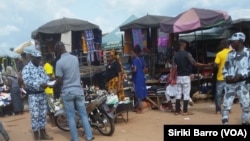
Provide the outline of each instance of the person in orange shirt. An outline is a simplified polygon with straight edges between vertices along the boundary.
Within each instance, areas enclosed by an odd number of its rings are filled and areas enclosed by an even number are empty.
[[[215,61],[214,59],[214,64],[217,70],[218,70],[216,78],[216,89],[215,102],[215,106],[216,114],[220,114],[221,112],[221,107],[223,95],[223,91],[225,87],[226,83],[223,76],[222,72],[226,59],[228,55],[228,53],[232,50],[229,47],[229,41],[227,39],[223,39],[220,44],[220,47],[223,49],[217,53],[216,56]]]

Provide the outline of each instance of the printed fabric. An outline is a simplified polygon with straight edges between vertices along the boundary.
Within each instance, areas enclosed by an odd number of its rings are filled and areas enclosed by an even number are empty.
[[[249,49],[245,47],[241,52],[237,52],[234,50],[233,50],[229,53],[223,70],[223,75],[225,79],[227,76],[231,76],[234,77],[236,75],[240,75],[244,77],[242,78],[245,78],[249,76],[250,62],[250,51]]]
[[[141,29],[132,29],[133,43],[134,43],[133,46],[139,45],[142,49],[143,46],[142,35],[142,33]]]
[[[94,35],[93,30],[87,30],[83,31],[85,32],[85,37],[88,49],[88,51],[94,51],[95,49],[94,39]]]
[[[40,85],[44,83],[48,83],[49,82],[49,78],[45,72],[42,66],[37,66],[39,67],[34,66],[31,61],[23,68],[22,73],[22,77],[27,89],[31,91],[43,91],[42,87],[41,89],[40,86]]]

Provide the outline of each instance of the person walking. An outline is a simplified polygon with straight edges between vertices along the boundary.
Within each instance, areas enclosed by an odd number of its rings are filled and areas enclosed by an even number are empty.
[[[47,104],[47,98],[45,93],[44,90],[47,86],[48,81],[49,83],[49,78],[47,74],[45,73],[44,68],[40,65],[41,59],[41,52],[37,50],[32,50],[31,55],[31,61],[23,68],[22,73],[22,77],[25,84],[28,95],[29,110],[31,115],[31,122],[32,128],[34,135],[34,139],[35,141],[40,140],[52,140],[54,139],[47,134],[45,129],[46,125]]]
[[[228,55],[223,71],[223,75],[225,79],[227,84],[225,87],[225,92],[223,100],[222,117],[222,123],[223,125],[227,125],[229,121],[229,113],[232,107],[233,102],[235,97],[235,92],[238,97],[242,111],[241,119],[243,125],[248,124],[249,124],[248,120],[249,108],[250,102],[249,104],[250,98],[249,93],[248,84],[246,84],[246,80],[249,79],[250,61],[249,62],[250,56],[250,49],[245,47],[244,44],[245,38],[246,38],[245,34],[241,32],[238,32],[233,34],[229,40],[231,45],[233,49]]]
[[[223,49],[217,53],[214,62],[214,67],[217,71],[216,78],[216,94],[214,98],[215,98],[215,110],[216,114],[221,114],[221,111],[222,99],[224,95],[226,83],[223,75],[222,72],[225,62],[227,58],[228,54],[231,50],[229,47],[229,41],[227,39],[223,39],[220,44],[220,48]]]
[[[54,86],[61,85],[62,85],[61,90],[61,97],[63,101],[65,112],[66,110],[67,119],[70,130],[72,141],[77,141],[79,140],[78,136],[78,132],[76,127],[75,114],[75,110],[79,111],[78,112],[84,128],[86,140],[88,141],[92,141],[93,137],[93,136],[90,124],[88,118],[88,114],[86,110],[85,103],[85,99],[83,89],[80,80],[81,76],[80,78],[79,62],[77,57],[72,55],[66,51],[64,43],[60,41],[55,44],[55,53],[57,57],[61,56],[60,57],[56,64],[56,81]]]
[[[183,111],[182,115],[192,115],[193,113],[188,111],[188,106],[190,97],[191,83],[190,75],[191,73],[190,66],[193,65],[197,67],[203,67],[212,66],[212,64],[206,64],[200,63],[195,61],[191,54],[185,50],[188,42],[185,40],[181,39],[178,41],[178,45],[176,49],[177,50],[173,57],[173,64],[176,65],[177,65],[177,72],[176,85],[177,89],[176,94],[175,114],[177,115],[181,114],[180,99],[181,101],[182,93],[183,95],[183,100],[184,98],[183,105]]]

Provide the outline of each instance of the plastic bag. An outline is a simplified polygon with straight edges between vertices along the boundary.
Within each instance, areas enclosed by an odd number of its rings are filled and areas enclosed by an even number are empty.
[[[116,104],[118,101],[119,103],[118,96],[114,94],[111,94],[107,96],[106,104]]]

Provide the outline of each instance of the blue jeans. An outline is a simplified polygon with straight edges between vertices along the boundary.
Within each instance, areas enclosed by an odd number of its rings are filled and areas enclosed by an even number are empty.
[[[68,125],[69,123],[70,132],[72,139],[72,141],[77,141],[79,140],[78,136],[78,132],[76,127],[75,114],[75,108],[76,110],[77,109],[85,131],[85,135],[87,140],[92,140],[93,134],[92,135],[92,131],[88,118],[88,116],[85,105],[85,100],[84,95],[77,95],[73,93],[70,93],[66,94],[62,94],[61,96],[63,101],[65,112],[66,110]],[[74,107],[76,106],[76,108]]]
[[[4,127],[3,126],[2,122],[0,122],[0,132],[5,140],[8,141],[10,139],[8,134]]]
[[[215,108],[216,112],[221,112],[222,99],[224,95],[226,84],[226,82],[225,81],[221,81],[217,80],[216,84],[216,88],[215,103]]]

